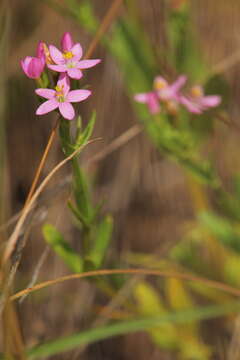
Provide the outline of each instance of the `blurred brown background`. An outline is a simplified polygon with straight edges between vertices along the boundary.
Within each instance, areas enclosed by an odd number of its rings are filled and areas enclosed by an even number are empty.
[[[123,251],[155,252],[162,256],[167,249],[179,240],[182,230],[180,224],[192,217],[192,207],[188,194],[186,180],[178,167],[160,156],[154,149],[149,140],[144,134],[140,134],[124,146],[88,169],[95,182],[95,200],[105,199],[105,209],[111,212],[116,220],[112,248],[112,256],[119,260]],[[6,161],[7,197],[5,212],[5,219],[10,217],[22,207],[54,121],[54,115],[38,117],[34,115],[37,104],[37,100],[34,94],[34,84],[22,74],[19,63],[20,59],[35,52],[37,42],[42,39],[48,43],[58,44],[64,31],[72,32],[76,41],[80,41],[86,51],[91,40],[90,36],[69,18],[64,18],[46,5],[43,1],[13,0],[7,2],[10,26],[7,61],[5,67],[7,71],[5,87],[0,90],[6,100],[6,111],[5,122],[7,149]],[[238,60],[240,44],[240,2],[235,0],[192,1],[192,18],[201,42],[202,49],[211,66],[220,66],[231,86],[233,99],[230,110],[233,120],[238,124],[239,108],[239,74],[240,66]],[[88,325],[84,314],[91,305],[95,295],[93,288],[90,284],[82,282],[76,285],[71,283],[48,289],[39,296],[39,304],[30,300],[22,303],[20,312],[24,335],[29,344],[70,333]],[[103,58],[101,65],[86,73],[86,81],[93,90],[93,95],[89,101],[78,106],[83,119],[88,117],[92,108],[97,109],[97,123],[94,135],[103,139],[85,150],[81,160],[84,162],[137,122],[131,107],[130,102],[125,93],[121,72],[109,54],[99,45],[93,56]],[[66,187],[52,197],[51,188],[69,174],[67,166],[57,175],[49,188],[49,195],[41,213],[42,218],[34,220],[19,272],[19,288],[27,284],[39,260],[46,248],[41,233],[42,220],[53,223],[77,246],[78,239],[72,228],[71,221],[67,208],[62,206],[68,195],[70,189]],[[84,356],[75,352],[69,356],[55,357],[59,359],[137,359],[142,360],[151,359],[174,360],[171,356],[162,353],[153,346],[147,335],[128,335],[127,340],[121,339],[110,340],[90,347]],[[226,179],[233,169],[240,168],[238,153],[239,133],[235,128],[227,127],[227,131],[222,131],[224,124],[220,124],[209,146],[215,151],[217,166]],[[138,0],[140,14],[154,46],[164,46],[163,27],[168,0]],[[66,273],[66,268],[50,249],[39,276],[39,280],[53,278]],[[44,170],[43,177],[63,157],[56,141]],[[97,14],[101,19],[111,3],[109,0],[95,0]],[[71,306],[71,312],[67,311],[67,306]]]

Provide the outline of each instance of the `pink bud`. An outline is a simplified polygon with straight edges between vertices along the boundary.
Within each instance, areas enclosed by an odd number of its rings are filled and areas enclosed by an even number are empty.
[[[44,42],[40,41],[38,44],[36,53],[36,57],[32,57],[28,56],[25,59],[21,60],[21,65],[24,72],[29,78],[36,79],[40,78],[41,75],[44,69],[46,61],[46,57],[44,49],[44,46],[46,46]]]
[[[62,51],[71,51],[72,48],[74,44],[72,38],[71,34],[69,32],[65,32],[62,37],[61,42]]]
[[[45,60],[45,55],[44,46],[47,44],[43,43],[45,42],[39,41],[36,53],[37,57],[37,58]]]
[[[27,56],[25,59],[21,60],[21,65],[24,72],[29,78],[35,79],[40,78],[41,75],[44,69],[45,63],[41,58]]]

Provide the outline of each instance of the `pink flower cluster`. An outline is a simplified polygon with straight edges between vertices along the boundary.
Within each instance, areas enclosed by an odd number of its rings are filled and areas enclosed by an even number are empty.
[[[61,51],[53,45],[49,45],[49,48],[44,42],[39,42],[37,50],[36,57],[27,57],[21,61],[21,65],[24,72],[29,78],[36,79],[40,78],[46,66],[51,70],[60,73],[55,89],[43,88],[39,88],[35,90],[38,95],[48,100],[39,106],[36,112],[37,115],[42,115],[58,108],[61,114],[65,119],[72,120],[75,116],[75,111],[71,103],[83,101],[91,95],[91,91],[82,89],[70,91],[70,78],[79,80],[83,75],[81,70],[93,67],[101,61],[101,59],[81,60],[83,53],[80,43],[74,43],[70,33],[66,32],[62,37],[61,42]]]
[[[170,84],[162,77],[158,76],[154,79],[153,90],[149,92],[136,94],[133,98],[138,102],[143,103],[147,105],[150,113],[155,115],[161,111],[161,103],[165,104],[168,112],[173,114],[177,113],[179,105],[183,105],[190,113],[200,114],[209,108],[218,106],[221,101],[221,97],[217,95],[213,95],[205,96],[204,93],[203,87],[199,85],[192,87],[189,93],[185,95],[180,91],[186,83],[187,79],[186,75],[181,75],[174,83]]]

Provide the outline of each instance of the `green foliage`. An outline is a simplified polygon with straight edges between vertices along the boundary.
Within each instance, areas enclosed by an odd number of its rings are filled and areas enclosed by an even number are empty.
[[[113,221],[112,217],[109,215],[104,217],[102,221],[96,226],[94,240],[93,245],[90,251],[89,250],[88,260],[93,264],[96,269],[100,268],[102,264],[107,250],[109,246],[113,229]]]
[[[172,324],[183,324],[201,320],[219,317],[228,314],[239,312],[240,308],[239,301],[220,306],[211,306],[180,311],[167,314],[141,318],[136,320],[128,320],[85,331],[44,344],[37,346],[29,351],[29,359],[36,359],[62,353],[84,345],[90,344],[94,342],[103,340],[114,336],[118,336],[139,331],[151,329],[160,325],[169,323]]]
[[[64,239],[61,233],[53,226],[49,224],[45,224],[43,228],[43,234],[46,241],[53,249],[63,260],[68,266],[72,271],[77,273],[82,272],[83,266],[83,261],[81,257],[75,253],[75,252]]]
[[[186,5],[175,11],[170,11],[167,23],[167,33],[170,45],[170,49],[169,54],[172,61],[172,64],[176,69],[178,73],[185,73],[189,75],[193,81],[201,81],[205,78],[207,70],[202,58],[200,49],[197,47],[196,34],[194,34],[194,28],[192,22],[191,24],[189,9],[190,4],[186,4]]]
[[[108,248],[112,233],[113,227],[113,221],[111,216],[106,216],[101,219],[100,215],[101,205],[94,206],[92,202],[91,192],[89,182],[79,164],[77,158],[71,159],[73,175],[73,181],[72,185],[74,202],[69,200],[68,204],[70,209],[80,228],[81,232],[82,249],[83,253],[81,257],[77,254],[67,245],[59,232],[50,225],[46,225],[43,231],[47,242],[50,243],[57,254],[62,257],[66,264],[75,272],[97,269],[101,266]],[[71,133],[70,128],[70,122],[61,118],[59,131],[62,148],[65,155],[68,156],[81,146],[85,145],[89,140],[93,131],[96,118],[96,114],[94,111],[85,129],[82,129],[81,120],[79,116],[76,127]]]
[[[214,235],[225,245],[238,252],[240,252],[240,231],[229,222],[228,220],[209,212],[199,213],[199,218],[201,223],[205,226],[208,231]]]

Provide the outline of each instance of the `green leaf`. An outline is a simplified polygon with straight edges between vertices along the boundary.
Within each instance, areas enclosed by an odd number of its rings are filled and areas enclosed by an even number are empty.
[[[85,221],[83,222],[90,224],[93,218],[94,210],[91,203],[91,195],[89,189],[88,182],[86,179],[85,175],[80,167],[78,163],[78,160],[74,158],[72,161],[73,169],[73,186],[74,196],[77,208],[77,210],[79,214]]]
[[[201,49],[197,45],[197,38],[196,29],[194,32],[194,25],[191,21],[190,14],[190,6],[187,5],[181,8],[181,10],[171,11],[169,17],[167,24],[167,33],[171,48],[170,51],[170,58],[172,58],[172,62],[178,73],[185,73],[190,75],[191,79],[197,81],[201,81],[205,78],[208,71],[203,61],[201,54]]]
[[[76,19],[85,29],[91,33],[95,33],[97,30],[99,26],[99,22],[95,16],[93,11],[93,7],[90,1],[86,0],[84,0],[79,3],[75,0],[73,1],[71,0],[72,5],[71,6],[71,10]],[[66,1],[69,2],[69,0]]]
[[[86,219],[82,213],[73,205],[71,201],[68,201],[68,206],[70,210],[71,210],[73,214],[76,218],[77,219],[78,219],[83,227],[88,228],[90,227],[90,223],[89,223],[88,219]]]
[[[94,242],[93,246],[90,252],[88,257],[90,261],[94,264],[96,269],[100,268],[101,265],[104,259],[109,243],[110,242],[113,229],[113,221],[112,217],[108,215],[102,221],[97,227],[95,231]]]
[[[64,239],[61,233],[53,226],[49,224],[45,224],[43,227],[43,234],[46,241],[53,249],[63,260],[68,266],[72,271],[77,273],[82,272],[83,266],[83,262],[80,256],[74,252],[74,251],[68,244]]]
[[[82,133],[79,132],[79,133],[75,141],[75,143],[74,145],[76,149],[80,146],[81,146],[85,145],[91,136],[93,131],[96,119],[96,112],[94,111],[87,125]]]
[[[133,294],[136,300],[136,309],[138,313],[142,316],[155,316],[164,315],[168,314],[168,310],[166,306],[161,298],[159,293],[149,283],[142,281],[135,286]],[[177,344],[177,333],[176,329],[173,324],[169,323],[163,323],[156,328],[149,330],[149,332],[154,342],[158,345],[166,349],[175,349]]]
[[[218,237],[218,238],[222,243],[239,252],[240,250],[240,235],[230,222],[228,220],[209,212],[203,212],[199,214],[199,218],[202,224],[203,225],[213,234]]]
[[[240,309],[239,301],[235,301],[235,302],[220,306],[210,306],[181,311],[159,316],[142,318],[135,320],[130,320],[104,326],[103,327],[95,328],[50,342],[36,347],[28,351],[30,359],[37,359],[41,357],[46,357],[62,353],[84,345],[86,345],[109,338],[114,336],[118,336],[139,331],[143,331],[157,327],[161,324],[171,323],[182,324],[207,319],[214,318],[233,313],[238,313]]]

